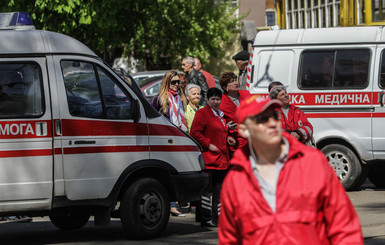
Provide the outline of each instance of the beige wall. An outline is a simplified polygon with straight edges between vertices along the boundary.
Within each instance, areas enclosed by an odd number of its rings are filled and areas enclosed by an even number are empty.
[[[218,59],[212,58],[210,60],[210,64],[205,65],[205,64],[202,65],[203,69],[209,72],[213,75],[218,77],[219,78],[221,73],[228,70],[233,71],[237,76],[238,74],[238,70],[236,66],[234,61],[232,60],[232,56],[241,51],[240,32],[241,31],[236,31],[233,36],[231,42],[227,45],[222,48],[226,51],[225,52],[224,56]]]
[[[266,2],[263,0],[239,0],[239,15],[241,15],[246,12],[250,11],[248,15],[243,19],[246,20],[254,20],[256,24],[257,28],[259,26],[265,26],[265,16]]]
[[[266,0],[266,9],[274,9],[274,0]]]
[[[229,45],[223,47],[226,52],[224,56],[218,59],[210,58],[210,64],[203,64],[203,69],[209,72],[215,76],[220,77],[221,73],[227,70],[231,70],[238,75],[238,70],[234,62],[231,57],[237,53],[242,49],[241,45],[240,36],[240,28],[234,32],[234,35]],[[242,20],[254,20],[257,27],[265,27],[265,8],[274,8],[274,0],[239,0],[239,16],[249,11],[249,14]]]

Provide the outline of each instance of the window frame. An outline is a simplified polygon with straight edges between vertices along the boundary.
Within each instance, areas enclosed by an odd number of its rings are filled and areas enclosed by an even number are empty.
[[[350,48],[346,49],[340,48],[336,48],[338,49],[307,49],[303,50],[300,54],[299,66],[298,69],[297,84],[298,88],[302,90],[319,90],[317,91],[326,90],[358,90],[356,89],[362,90],[367,88],[370,84],[369,80],[370,76],[370,71],[372,54],[372,50],[369,48]],[[366,83],[361,86],[353,86],[355,87],[349,86],[334,86],[335,82],[336,72],[336,58],[338,55],[338,51],[349,51],[349,50],[353,51],[354,50],[363,50],[368,51],[369,57],[368,59],[366,79]],[[333,69],[332,77],[331,86],[323,87],[304,87],[302,83],[303,71],[304,58],[304,54],[308,53],[312,53],[311,52],[315,53],[322,52],[334,52],[334,56]]]
[[[14,64],[24,65],[28,64],[35,65],[38,72],[40,87],[41,107],[41,113],[37,115],[25,115],[15,116],[9,117],[11,116],[4,117],[4,116],[0,114],[0,119],[10,119],[29,118],[40,118],[44,116],[46,112],[46,102],[44,86],[43,78],[42,69],[39,63],[35,61],[31,60],[29,61],[0,61],[0,66],[3,64],[11,65]]]
[[[134,99],[132,95],[125,88],[109,71],[102,66],[91,61],[78,59],[60,59],[60,66],[62,74],[62,78],[64,83],[64,87],[66,87],[66,81],[64,75],[63,69],[62,62],[81,62],[90,64],[92,67],[98,89],[98,93],[100,98],[100,102],[102,107],[102,116],[93,117],[82,115],[73,115],[70,111],[68,101],[69,103],[67,91],[65,91],[65,97],[67,101],[67,107],[69,115],[73,117],[88,118],[92,119],[115,120],[134,120],[134,102],[133,104]],[[99,74],[98,70],[104,73],[124,94],[130,101],[130,117],[124,118],[110,118],[107,114],[105,100],[102,88],[101,80]]]

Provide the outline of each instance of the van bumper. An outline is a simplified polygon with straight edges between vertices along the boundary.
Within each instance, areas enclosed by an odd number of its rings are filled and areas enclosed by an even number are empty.
[[[200,199],[203,193],[206,189],[208,185],[209,181],[209,174],[202,172],[198,172],[194,173],[184,173],[172,176],[172,181],[173,179],[174,186],[176,193],[176,197],[177,201],[184,202],[188,201],[189,202],[201,200]]]

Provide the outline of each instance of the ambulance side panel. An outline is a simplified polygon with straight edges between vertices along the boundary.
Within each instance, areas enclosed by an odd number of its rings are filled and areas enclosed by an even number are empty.
[[[375,45],[298,45],[294,46],[286,45],[288,46],[265,47],[254,47],[253,63],[254,75],[249,87],[251,93],[268,96],[267,88],[269,83],[273,81],[280,81],[286,86],[291,98],[291,103],[300,107],[306,114],[314,129],[314,137],[318,145],[327,144],[334,141],[341,142],[348,142],[360,153],[360,157],[364,160],[368,160],[373,159],[371,136],[372,137],[371,119],[373,106],[372,85],[369,81],[372,81],[374,76],[372,70],[375,57],[376,49]],[[320,54],[340,52],[348,53],[352,50],[359,50],[370,56],[368,67],[366,68],[369,72],[368,76],[361,79],[366,79],[366,84],[358,89],[345,85],[334,89],[326,85],[319,85],[316,79],[317,74],[311,73],[307,73],[306,67],[316,67],[322,75],[322,69],[333,69],[333,64],[327,64],[326,62],[322,68],[316,61],[314,64],[310,61],[315,60],[313,56]],[[319,82],[328,80],[324,78],[320,78]],[[349,62],[348,58],[340,62]],[[309,59],[304,59],[308,55]],[[308,83],[305,79],[309,79]]]
[[[127,167],[136,162],[149,159],[149,150],[148,130],[145,111],[136,94],[129,90],[127,85],[122,84],[110,73],[108,68],[101,62],[92,58],[62,55],[54,57],[57,85],[57,98],[61,114],[54,121],[60,121],[60,127],[56,128],[54,141],[55,145],[55,155],[63,156],[61,163],[57,163],[63,171],[63,177],[55,179],[55,183],[64,182],[64,190],[56,189],[55,195],[65,194],[69,200],[81,200],[106,198],[111,192],[118,179]],[[139,106],[138,122],[134,122],[135,105]]]
[[[52,121],[51,112],[50,94],[45,57],[30,57],[16,58],[0,56],[0,75],[3,79],[0,83],[0,194],[0,212],[15,211],[23,211],[46,210],[50,208],[52,202],[53,180],[52,182],[53,169]]]

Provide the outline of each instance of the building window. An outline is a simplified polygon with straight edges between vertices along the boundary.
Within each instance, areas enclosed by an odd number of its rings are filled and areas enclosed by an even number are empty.
[[[385,1],[379,0],[373,0],[372,3],[373,12],[372,16],[372,20],[373,22],[380,21],[384,21],[385,19]]]
[[[285,0],[286,26],[287,29],[304,28],[329,27],[333,27],[340,26],[339,15],[340,4],[340,0],[325,0],[321,1],[317,0]]]
[[[267,9],[266,12],[266,26],[274,26],[276,24],[275,21],[275,11],[271,9]]]

